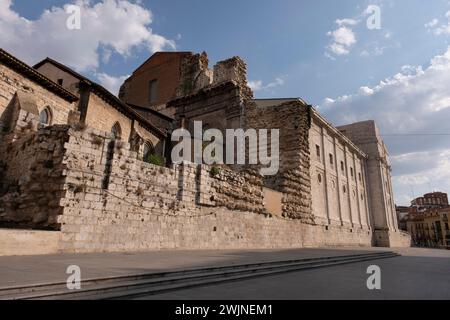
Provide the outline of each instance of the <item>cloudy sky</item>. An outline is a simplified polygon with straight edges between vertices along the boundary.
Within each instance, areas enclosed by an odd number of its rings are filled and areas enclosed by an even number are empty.
[[[374,118],[381,129],[391,154],[395,196],[398,204],[407,204],[411,198],[433,190],[450,191],[450,0],[344,0],[340,1],[322,0],[234,0],[220,1],[198,0],[142,0],[138,1],[114,0],[81,1],[71,0],[0,0],[0,46],[32,65],[48,56],[67,64],[115,92],[126,77],[153,52],[160,50],[207,51],[212,63],[238,54],[248,62],[250,83],[257,97],[301,97],[317,107],[332,122],[337,125]],[[65,25],[69,16],[66,10],[71,3],[81,7],[81,30],[71,30]],[[379,27],[374,29],[374,8],[380,8]]]

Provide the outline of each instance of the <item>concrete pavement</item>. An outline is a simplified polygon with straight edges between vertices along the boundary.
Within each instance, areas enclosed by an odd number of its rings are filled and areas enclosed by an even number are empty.
[[[347,255],[357,253],[365,253],[377,250],[385,251],[390,249],[370,248],[342,248],[340,249],[320,249],[254,250],[194,250],[190,251],[182,250],[171,250],[144,252],[124,253],[67,254],[26,256],[8,256],[0,257],[0,287],[53,282],[65,282],[67,278],[66,270],[69,265],[76,265],[80,267],[82,279],[95,278],[157,272],[191,268],[253,263],[268,261],[276,261],[315,257],[342,255]]]
[[[114,253],[72,254],[0,257],[0,287],[53,282],[65,282],[67,278],[66,270],[68,266],[74,264],[80,266],[82,279],[127,275],[202,267],[232,265],[249,263],[352,254],[391,250],[400,253],[404,257],[375,261],[383,270],[383,289],[387,288],[395,296],[417,293],[417,285],[429,297],[435,294],[446,297],[448,293],[445,288],[449,288],[450,251],[410,248],[395,249],[389,248],[325,248],[323,249],[267,250],[228,250],[218,251],[206,250],[184,251],[171,250],[135,253]],[[164,295],[150,297],[154,299],[216,299],[280,299],[327,298],[369,298],[373,295],[383,296],[383,293],[366,292],[365,282],[368,276],[365,271],[369,262],[322,269],[305,271],[271,277],[267,277],[239,282],[176,292]]]
[[[450,299],[450,251],[437,252],[433,250],[421,249],[423,250],[403,250],[405,255],[397,258],[362,262],[319,269],[313,269],[254,279],[205,287],[200,287],[140,298],[144,300],[149,299],[155,300],[164,299],[175,300],[179,299],[206,300],[224,299],[229,300],[243,300],[247,299],[266,300],[305,300],[314,299],[323,300],[332,299],[345,300],[349,299],[366,300],[396,299],[405,300],[417,299],[421,300],[434,299]],[[369,265],[378,265],[381,270],[381,290],[368,290],[366,283],[369,276],[366,272]]]

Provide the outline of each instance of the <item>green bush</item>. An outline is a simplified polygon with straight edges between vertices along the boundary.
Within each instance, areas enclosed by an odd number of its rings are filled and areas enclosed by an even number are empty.
[[[163,157],[159,155],[155,154],[151,154],[147,156],[146,156],[144,160],[145,162],[156,165],[160,166],[164,166],[165,162]]]
[[[217,167],[212,167],[210,172],[212,176],[215,176],[219,174],[220,173],[220,169]]]

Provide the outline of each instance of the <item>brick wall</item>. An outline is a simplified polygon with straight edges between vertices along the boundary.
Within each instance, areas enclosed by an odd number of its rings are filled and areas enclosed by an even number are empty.
[[[133,104],[139,106],[148,107],[163,104],[175,97],[177,88],[179,86],[180,76],[181,60],[189,53],[156,53],[147,61],[134,71],[133,75],[125,81],[120,90],[119,96],[124,102]],[[149,82],[153,80],[157,80],[157,100],[151,105],[149,101]]]

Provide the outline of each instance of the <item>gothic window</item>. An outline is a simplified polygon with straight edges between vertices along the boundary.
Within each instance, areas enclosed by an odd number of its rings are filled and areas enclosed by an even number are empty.
[[[39,121],[41,125],[46,126],[50,125],[52,120],[51,112],[49,108],[50,107],[47,107],[41,111],[39,117]]]
[[[150,161],[150,157],[155,154],[155,150],[153,145],[151,142],[147,141],[144,144],[143,156],[143,160],[144,162],[148,162]]]
[[[117,121],[113,126],[111,130],[112,138],[115,139],[121,139],[122,132],[120,124]]]

